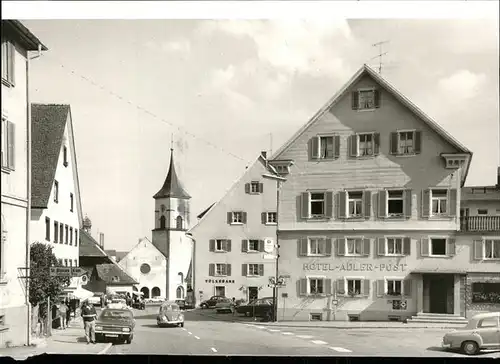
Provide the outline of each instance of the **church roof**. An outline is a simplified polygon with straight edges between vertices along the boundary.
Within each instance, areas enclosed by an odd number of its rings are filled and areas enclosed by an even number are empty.
[[[184,189],[181,184],[175,170],[175,166],[173,158],[173,149],[171,149],[170,167],[166,178],[164,183],[162,187],[153,197],[154,199],[163,198],[174,197],[172,198],[190,199],[191,197]]]

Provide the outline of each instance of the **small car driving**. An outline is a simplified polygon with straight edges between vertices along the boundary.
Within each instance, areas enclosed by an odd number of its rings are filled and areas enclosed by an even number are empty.
[[[226,297],[222,296],[212,296],[211,298],[202,302],[201,301],[200,308],[205,309],[210,308],[214,308],[219,301],[226,299]]]
[[[177,326],[184,327],[184,316],[179,307],[175,302],[164,302],[160,307],[159,312],[157,316],[157,325],[160,327],[173,326]]]
[[[103,309],[95,325],[95,336],[96,342],[102,341],[106,338],[113,338],[124,342],[128,344],[132,342],[134,333],[135,323],[132,311],[125,309],[117,309],[107,308]]]
[[[272,313],[273,305],[273,297],[264,297],[266,298],[257,299],[252,301],[245,305],[241,305],[236,308],[236,313],[243,314],[248,317],[264,317],[268,316]]]
[[[443,348],[459,350],[465,354],[470,355],[474,355],[485,349],[500,349],[500,312],[492,312],[490,313],[484,313],[473,316],[465,327],[455,330],[444,335],[442,343]]]

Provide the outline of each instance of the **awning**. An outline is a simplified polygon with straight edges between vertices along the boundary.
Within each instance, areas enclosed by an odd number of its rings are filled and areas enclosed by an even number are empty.
[[[469,272],[463,269],[447,268],[442,268],[436,267],[438,268],[418,268],[411,271],[410,273],[417,274],[466,274]]]
[[[76,289],[73,289],[67,288],[62,292],[66,293],[69,298],[74,299],[78,299],[82,301],[90,298],[94,296],[94,293],[80,287]]]

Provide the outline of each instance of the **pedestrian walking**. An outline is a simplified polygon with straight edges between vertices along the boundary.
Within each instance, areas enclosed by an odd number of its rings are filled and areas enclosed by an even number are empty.
[[[96,311],[93,305],[87,300],[85,300],[82,310],[81,315],[83,319],[84,323],[85,335],[87,343],[88,344],[92,343],[95,344],[95,321],[97,317]]]
[[[69,324],[71,316],[71,311],[70,302],[68,298],[65,303],[68,309],[67,308],[66,314],[66,318],[65,316],[66,322],[66,327],[69,327]]]
[[[67,320],[66,318],[69,311],[69,309],[65,302],[62,302],[59,306],[59,314],[61,325],[61,329],[66,329],[67,325]]]
[[[232,298],[231,307],[232,314],[234,317],[236,310],[236,302],[235,297]]]

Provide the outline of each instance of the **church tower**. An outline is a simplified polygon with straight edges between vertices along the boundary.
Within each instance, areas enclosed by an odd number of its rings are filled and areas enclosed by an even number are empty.
[[[152,232],[152,243],[164,254],[167,259],[166,280],[166,286],[160,294],[168,300],[181,299],[185,299],[187,290],[186,281],[192,258],[192,241],[185,234],[190,226],[190,201],[191,197],[183,188],[176,173],[173,155],[173,148],[171,148],[171,153],[170,164],[167,176],[162,187],[153,197],[155,201],[155,223]]]

